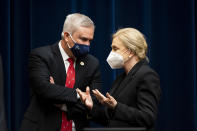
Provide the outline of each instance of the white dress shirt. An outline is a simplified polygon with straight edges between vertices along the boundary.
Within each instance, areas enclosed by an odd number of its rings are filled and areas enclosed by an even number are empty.
[[[64,63],[66,72],[67,73],[68,68],[70,64],[68,60],[69,57],[62,47],[61,44],[61,40],[59,43],[60,54],[61,53]],[[74,63],[74,67],[75,69],[76,62],[75,60]]]
[[[61,45],[61,40],[58,45],[59,45],[60,52],[62,56],[64,62],[66,73],[67,73],[68,68],[70,64],[68,60],[69,56],[68,55],[64,50]],[[66,104],[61,104],[63,105],[59,108],[63,111],[67,111],[67,107]],[[75,129],[75,125],[73,120],[72,122],[72,131],[76,131]],[[79,100],[80,97],[78,93],[77,92],[77,97]],[[74,67],[75,69],[76,62],[75,60],[74,63]]]

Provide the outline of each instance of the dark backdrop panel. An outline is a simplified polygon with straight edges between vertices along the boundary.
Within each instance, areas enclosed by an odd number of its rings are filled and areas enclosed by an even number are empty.
[[[196,4],[195,0],[163,0],[157,1],[149,0],[60,0],[56,1],[40,0],[0,0],[0,16],[1,20],[0,29],[0,50],[2,55],[4,71],[4,91],[8,131],[18,131],[25,111],[29,103],[29,87],[27,66],[28,60],[28,55],[31,49],[51,44],[60,40],[64,21],[67,15],[71,13],[78,12],[88,15],[95,23],[96,27],[94,39],[91,45],[91,53],[99,59],[104,83],[103,92],[108,91],[112,82],[115,78],[122,70],[115,71],[110,68],[106,61],[106,59],[111,49],[111,36],[117,29],[127,27],[133,27],[139,29],[146,37],[149,47],[148,54],[151,66],[159,73],[161,81],[162,95],[156,127],[156,131],[186,131],[197,131],[197,106],[196,73]]]

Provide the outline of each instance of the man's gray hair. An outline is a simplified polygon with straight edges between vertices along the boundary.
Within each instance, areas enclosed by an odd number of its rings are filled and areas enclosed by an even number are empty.
[[[67,15],[67,16],[64,23],[62,34],[61,35],[63,39],[64,33],[65,32],[67,32],[71,34],[71,35],[80,27],[91,27],[95,28],[93,21],[87,16],[79,13],[73,13],[75,14],[71,14]]]

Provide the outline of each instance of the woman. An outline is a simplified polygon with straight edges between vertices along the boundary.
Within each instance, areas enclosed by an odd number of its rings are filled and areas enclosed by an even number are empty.
[[[124,68],[125,72],[116,78],[109,93],[106,94],[106,96],[102,95],[98,90],[92,90],[93,93],[99,101],[104,107],[104,108],[93,103],[90,94],[90,90],[88,86],[85,92],[81,92],[78,88],[77,91],[82,101],[91,111],[92,117],[106,124],[110,127],[145,127],[149,131],[154,130],[154,123],[156,118],[161,91],[160,86],[160,82],[158,74],[152,69],[148,65],[146,58],[147,48],[147,44],[145,39],[142,33],[137,30],[133,28],[125,28],[117,31],[113,36],[112,46],[111,44],[112,50],[107,59],[108,64],[110,65],[112,69]]]

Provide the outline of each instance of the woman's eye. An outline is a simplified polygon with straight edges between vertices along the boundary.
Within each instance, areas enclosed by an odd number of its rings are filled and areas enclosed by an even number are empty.
[[[118,50],[117,46],[115,49],[116,50]]]

